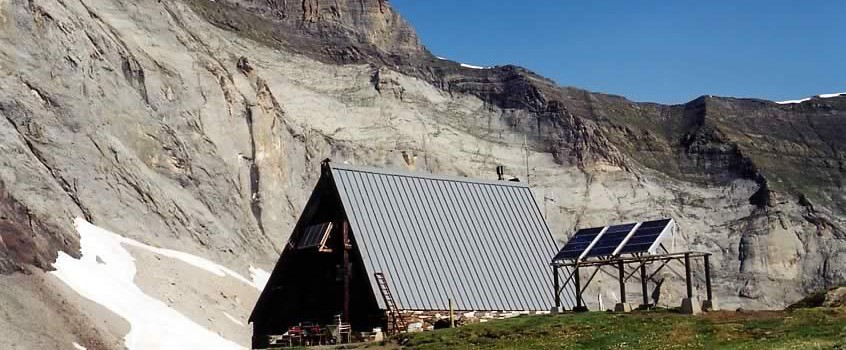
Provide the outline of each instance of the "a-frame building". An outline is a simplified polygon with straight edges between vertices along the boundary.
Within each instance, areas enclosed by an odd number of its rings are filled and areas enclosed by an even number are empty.
[[[553,275],[548,261],[558,250],[529,187],[519,182],[480,180],[334,164],[326,160],[323,164],[320,178],[250,317],[254,326],[253,347],[265,347],[268,335],[283,334],[289,326],[308,321],[328,324],[339,314],[355,329],[363,330],[390,325],[392,303],[402,311],[447,311],[451,299],[457,311],[547,311],[556,303],[550,289]],[[564,305],[573,305],[573,289],[567,286],[564,295]],[[386,299],[379,282],[384,282],[391,295]]]

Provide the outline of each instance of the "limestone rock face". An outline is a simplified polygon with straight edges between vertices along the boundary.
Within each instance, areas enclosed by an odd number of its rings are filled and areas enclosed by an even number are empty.
[[[411,29],[386,1],[180,0],[173,1],[85,0],[0,0],[0,278],[46,289],[41,302],[49,305],[57,295],[42,285],[42,270],[50,270],[60,250],[78,258],[80,240],[71,223],[77,216],[147,244],[189,252],[245,272],[250,264],[270,270],[317,178],[321,159],[495,179],[495,166],[504,164],[511,175],[530,183],[556,237],[564,241],[575,228],[672,216],[680,223],[674,249],[711,251],[716,290],[722,308],[781,308],[810,292],[846,282],[846,192],[843,188],[846,136],[846,96],[814,99],[784,106],[770,101],[704,96],[681,106],[633,102],[621,97],[561,86],[516,65],[477,69],[431,56]],[[652,294],[674,307],[682,297],[678,275],[666,270]],[[617,276],[599,273],[595,291],[613,304]],[[0,305],[28,305],[34,297],[7,293]],[[194,286],[214,301],[220,293],[211,286]],[[249,311],[251,300],[236,304]],[[640,300],[632,286],[629,300]],[[0,319],[2,329],[15,321]],[[701,291],[703,276],[694,276]]]
[[[415,32],[398,13],[393,10],[386,0],[341,0],[335,1],[301,0],[222,0],[215,2],[203,0],[190,0],[185,3],[211,23],[244,36],[276,46],[282,46],[291,51],[303,53],[321,60],[338,63],[348,63],[372,61],[397,64],[418,61],[421,56],[432,57],[421,44]]]

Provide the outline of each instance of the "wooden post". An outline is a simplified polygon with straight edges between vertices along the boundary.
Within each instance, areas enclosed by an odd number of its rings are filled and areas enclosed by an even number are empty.
[[[574,275],[576,295],[576,310],[581,310],[582,308],[582,296],[580,280],[579,273],[579,268],[578,264],[574,264]]]
[[[687,298],[693,298],[693,293],[691,277],[690,260],[690,253],[686,253],[684,254],[685,276],[686,280]]]
[[[710,274],[710,263],[709,259],[710,255],[707,254],[703,256],[704,261],[705,279],[707,300],[712,302],[712,288]]]
[[[646,308],[650,307],[649,306],[649,301],[647,283],[646,264],[642,263],[640,267],[641,282],[642,286],[642,290],[643,306]]]
[[[450,328],[455,328],[455,322],[454,311],[453,302],[452,298],[449,298],[449,316]]]
[[[558,267],[556,264],[553,268],[554,294],[555,292],[554,297],[556,310],[557,310],[561,307],[560,290],[560,284],[558,271]]]
[[[620,303],[626,304],[626,298],[625,277],[624,264],[622,260],[618,264],[619,276],[620,298]]]
[[[342,224],[342,252],[343,260],[342,264],[343,282],[343,320],[349,323],[350,301],[350,272],[349,251],[350,247],[349,240],[349,229],[348,222],[344,221]]]

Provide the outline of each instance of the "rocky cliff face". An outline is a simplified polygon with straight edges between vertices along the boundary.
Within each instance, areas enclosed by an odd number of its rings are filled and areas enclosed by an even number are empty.
[[[425,48],[420,43],[415,32],[391,7],[386,0],[351,0],[329,1],[307,0],[223,0],[217,3],[200,0],[193,0],[185,2],[197,13],[214,25],[275,47],[283,47],[288,51],[304,54],[324,62],[349,63],[376,62],[389,65],[408,64],[430,56]]]
[[[666,106],[560,86],[523,68],[508,65],[478,70],[433,57],[386,1],[181,0],[177,1],[8,0],[0,2],[0,280],[22,286],[0,296],[0,306],[21,312],[75,297],[47,274],[60,251],[79,257],[79,238],[71,222],[79,217],[144,243],[191,252],[244,272],[249,264],[271,267],[317,177],[320,159],[492,178],[499,163],[533,186],[555,233],[563,240],[576,227],[671,216],[681,224],[675,247],[713,252],[722,305],[778,308],[798,299],[806,292],[846,282],[846,192],[843,188],[846,121],[846,95],[785,105],[767,101],[706,96],[682,105]],[[612,301],[614,277],[600,275],[597,292]],[[107,341],[115,330],[97,328],[79,337]],[[98,320],[102,312],[80,305],[84,318]],[[221,301],[218,290],[197,288],[210,300]],[[55,334],[81,334],[79,330],[55,324]],[[656,292],[669,300],[678,291],[665,286]],[[38,342],[33,337],[18,344],[58,345]],[[18,325],[12,315],[0,324]],[[246,314],[251,302],[238,303]]]

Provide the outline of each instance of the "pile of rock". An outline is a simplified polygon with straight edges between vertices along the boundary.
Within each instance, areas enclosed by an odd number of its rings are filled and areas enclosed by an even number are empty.
[[[822,304],[823,307],[841,307],[846,306],[846,287],[840,287],[829,290],[826,294]]]
[[[787,309],[789,310],[802,308],[823,307],[842,307],[846,306],[846,286],[832,288],[826,291],[822,291],[814,293],[791,305]]]

